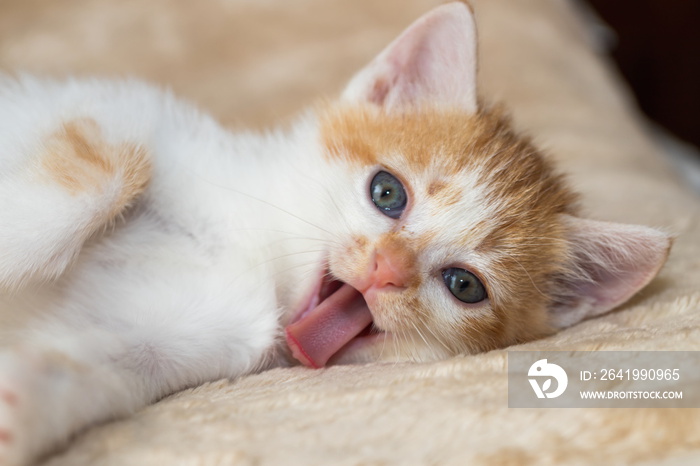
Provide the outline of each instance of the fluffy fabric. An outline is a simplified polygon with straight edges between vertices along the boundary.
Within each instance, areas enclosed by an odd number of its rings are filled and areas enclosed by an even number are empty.
[[[278,369],[234,381],[221,381],[176,394],[124,420],[91,429],[62,452],[46,460],[48,465],[151,464],[363,464],[404,463],[459,464],[475,463],[514,464],[664,462],[692,464],[700,460],[700,412],[692,409],[509,409],[507,405],[506,350],[429,364],[365,365],[312,370],[304,368]],[[0,8],[0,64],[40,73],[131,74],[172,87],[176,93],[195,101],[228,124],[264,125],[292,114],[314,98],[339,91],[346,80],[407,25],[438,2],[427,0],[250,1],[238,0],[207,0],[198,2],[69,0],[58,2],[6,0]],[[658,278],[620,310],[516,349],[587,350],[700,350],[700,201],[675,178],[630,99],[598,52],[574,5],[554,0],[474,0],[480,36],[481,90],[486,99],[506,102],[517,124],[558,160],[582,195],[585,210],[596,219],[652,225],[678,235],[670,259]],[[687,386],[698,385],[700,375],[688,374]]]

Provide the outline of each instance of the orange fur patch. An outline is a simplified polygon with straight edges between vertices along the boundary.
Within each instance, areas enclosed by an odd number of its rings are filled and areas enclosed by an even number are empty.
[[[143,147],[127,143],[116,146],[108,145],[102,137],[98,124],[93,119],[79,119],[64,123],[60,130],[50,136],[45,143],[45,155],[39,160],[42,171],[48,178],[65,188],[70,194],[77,195],[83,193],[97,193],[108,184],[116,181],[121,187],[112,209],[105,213],[110,217],[114,217],[133,201],[145,188],[150,178],[151,170],[149,155]]]
[[[115,202],[112,214],[115,215],[129,205],[140,194],[144,191],[151,177],[152,169],[149,155],[144,147],[133,144],[124,144],[117,148],[118,165],[120,166],[123,184],[119,199]]]
[[[94,120],[87,119],[72,121],[64,124],[60,130],[49,138],[47,145],[47,155],[41,159],[43,167],[52,178],[72,193],[76,193],[99,186],[104,177],[113,174],[115,169],[101,144],[99,128]]]
[[[434,181],[428,186],[427,193],[430,196],[434,196],[440,191],[444,190],[448,185],[446,182],[442,181]]]
[[[366,237],[358,235],[354,237],[354,242],[356,247],[361,250],[367,246],[368,241]]]

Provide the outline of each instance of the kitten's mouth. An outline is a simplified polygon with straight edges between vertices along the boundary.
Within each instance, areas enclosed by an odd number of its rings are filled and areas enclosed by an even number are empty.
[[[315,368],[322,367],[345,347],[357,339],[370,337],[377,332],[373,324],[373,317],[363,296],[360,292],[348,284],[334,278],[325,270],[289,325],[285,328],[286,340],[294,358],[303,364]]]

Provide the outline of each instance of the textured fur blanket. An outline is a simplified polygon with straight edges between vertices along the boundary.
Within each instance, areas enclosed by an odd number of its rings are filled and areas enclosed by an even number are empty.
[[[507,404],[506,349],[429,364],[366,365],[312,370],[305,368],[278,369],[232,381],[220,381],[178,393],[125,419],[93,428],[78,437],[67,449],[47,459],[47,465],[394,464],[606,464],[634,462],[700,464],[700,409],[509,409]],[[55,74],[133,75],[171,87],[177,94],[194,101],[228,125],[260,127],[285,118],[317,98],[339,91],[347,79],[415,18],[439,2],[431,0],[295,0],[201,0],[193,3],[164,0],[64,0],[56,3],[37,0],[4,0],[0,5],[0,68]],[[582,196],[590,217],[659,227],[678,235],[670,258],[659,278],[620,310],[517,349],[597,350],[700,350],[700,201],[668,169],[644,122],[572,3],[556,0],[474,0],[481,40],[481,89],[486,100],[506,102],[517,124],[564,165]]]

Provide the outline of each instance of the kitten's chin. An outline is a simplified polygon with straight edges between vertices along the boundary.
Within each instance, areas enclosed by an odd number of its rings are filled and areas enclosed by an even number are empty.
[[[405,338],[400,338],[396,335],[388,332],[383,332],[375,334],[355,338],[340,350],[328,361],[327,365],[336,365],[359,364],[378,362],[390,363],[407,362],[426,362],[444,360],[457,355],[438,344],[429,346],[421,337],[415,338],[407,334]]]
[[[387,332],[375,332],[369,334],[357,337],[353,339],[342,348],[328,361],[327,365],[335,365],[358,364],[382,361],[390,361],[397,360],[397,356],[394,349],[393,335]]]

